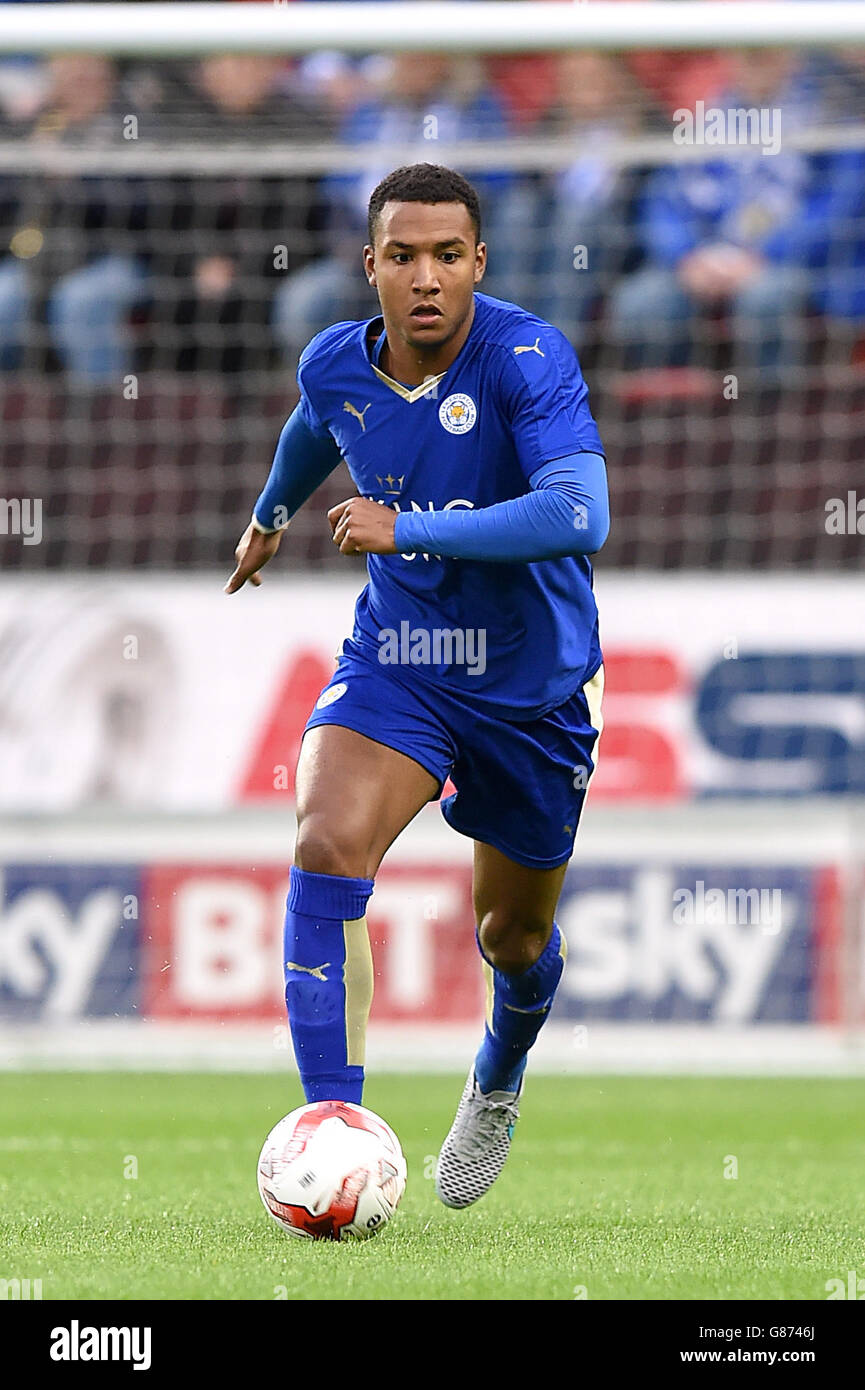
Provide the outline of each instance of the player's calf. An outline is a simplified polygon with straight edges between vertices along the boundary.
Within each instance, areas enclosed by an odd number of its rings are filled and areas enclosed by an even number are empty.
[[[450,1207],[463,1208],[478,1200],[497,1179],[508,1156],[519,1108],[518,1103],[528,1053],[548,1016],[563,969],[566,945],[557,924],[516,917],[504,909],[486,914],[476,934],[487,985],[487,1010],[484,1038],[468,1078],[453,1125],[442,1146],[436,1169],[436,1190],[441,1200]]]
[[[366,905],[374,885],[371,879],[314,873],[294,867],[291,871],[289,895],[287,899],[284,938],[285,997],[295,1055],[307,1103],[332,1098],[360,1103],[362,1098],[366,1026],[373,993],[373,967],[366,921]]]
[[[284,942],[285,996],[295,1054],[307,1102],[335,1099],[361,1103],[362,1096],[366,1026],[373,993],[373,968],[365,914],[381,859],[390,843],[437,788],[433,777],[410,758],[339,724],[309,728],[303,740],[297,774],[298,835],[286,911]]]
[[[497,1091],[517,1093],[529,1052],[549,1014],[564,965],[566,946],[557,924],[534,920],[521,923],[500,909],[485,915],[476,934],[487,990],[487,1003],[484,1039],[475,1060],[475,1074],[482,1093]]]

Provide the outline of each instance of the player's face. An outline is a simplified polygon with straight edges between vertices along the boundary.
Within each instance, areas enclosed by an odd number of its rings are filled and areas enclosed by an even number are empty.
[[[364,248],[364,261],[369,283],[377,290],[388,334],[396,333],[408,346],[423,353],[438,351],[461,330],[472,312],[474,287],[482,279],[486,262],[486,246],[475,242],[474,224],[463,203],[428,204],[392,201],[385,204],[377,224],[375,245]]]

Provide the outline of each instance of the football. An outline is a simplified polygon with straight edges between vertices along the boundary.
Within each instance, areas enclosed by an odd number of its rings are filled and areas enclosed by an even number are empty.
[[[308,1104],[289,1113],[268,1133],[258,1161],[258,1188],[268,1214],[286,1231],[302,1238],[317,1240],[366,1239],[381,1230],[394,1214],[405,1188],[407,1169],[398,1138],[384,1120],[361,1105],[335,1100]]]

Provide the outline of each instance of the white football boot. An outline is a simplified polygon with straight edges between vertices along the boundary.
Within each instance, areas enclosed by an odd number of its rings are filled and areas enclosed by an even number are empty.
[[[519,1115],[518,1099],[522,1089],[522,1080],[517,1092],[495,1091],[485,1095],[478,1087],[473,1066],[469,1074],[453,1124],[442,1146],[436,1166],[435,1183],[437,1195],[446,1206],[457,1209],[468,1207],[485,1194],[499,1175],[508,1155],[515,1123]]]

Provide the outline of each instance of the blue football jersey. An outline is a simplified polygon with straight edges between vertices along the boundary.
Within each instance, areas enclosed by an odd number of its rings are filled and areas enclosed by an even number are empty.
[[[561,332],[520,307],[476,292],[474,320],[462,349],[447,371],[413,388],[392,380],[376,364],[385,337],[382,318],[336,324],[315,337],[301,355],[298,372],[303,418],[313,434],[336,441],[359,494],[401,510],[481,509],[528,493],[530,477],[545,463],[583,450],[604,454],[576,354]],[[530,720],[564,702],[593,675],[601,660],[591,564],[585,555],[518,563],[471,561],[420,553],[368,556],[369,582],[358,598],[352,639],[372,661],[381,660],[383,633],[456,630],[485,633],[484,670],[454,660],[413,666],[412,674],[483,702],[485,710],[505,719]]]

